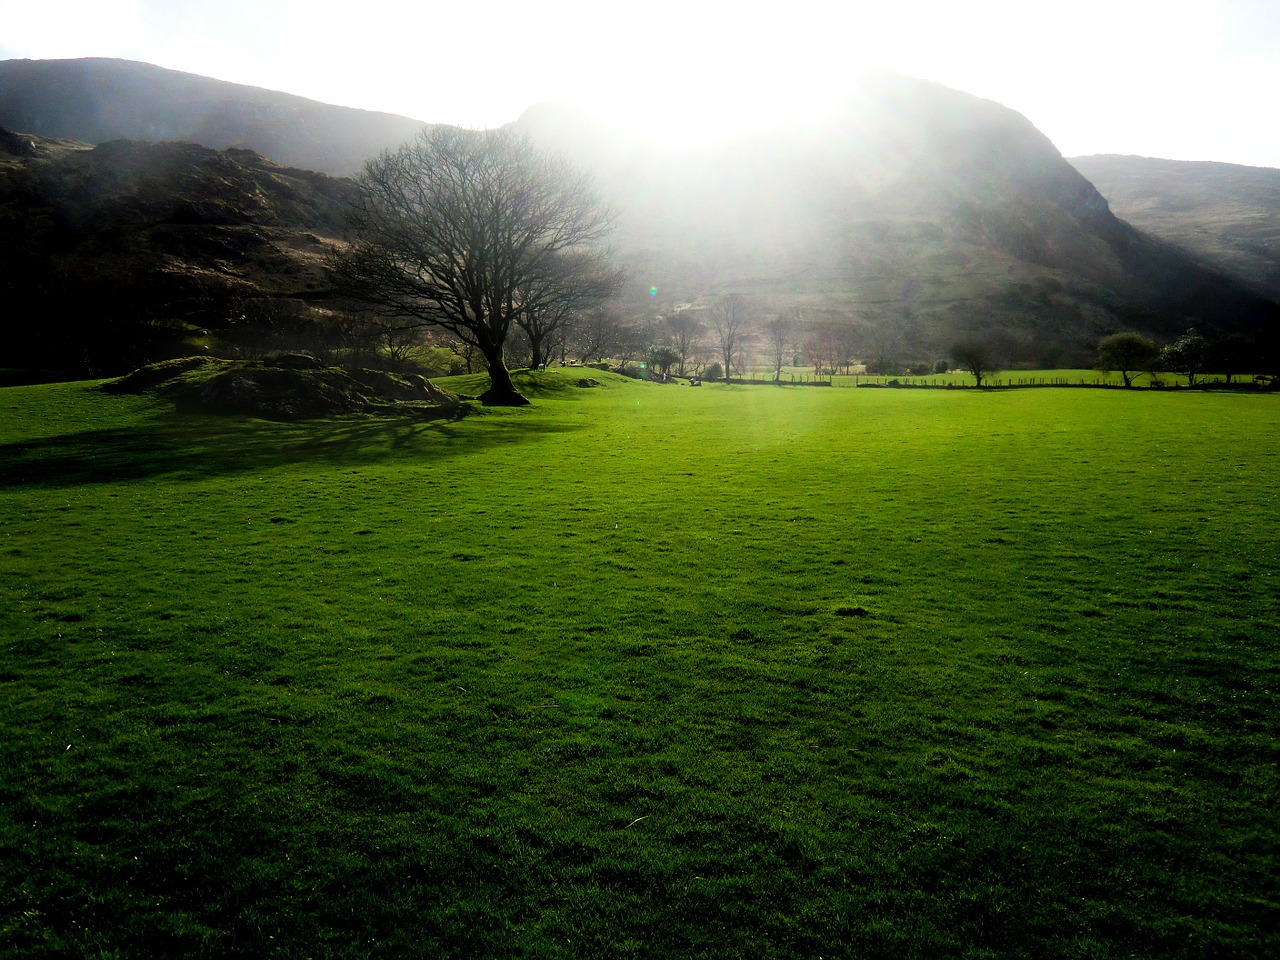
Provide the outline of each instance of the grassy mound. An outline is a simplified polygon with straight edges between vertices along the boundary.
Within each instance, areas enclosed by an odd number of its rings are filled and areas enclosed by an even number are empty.
[[[309,357],[285,355],[261,361],[233,361],[204,357],[181,358],[148,365],[103,386],[108,392],[140,393],[152,390],[173,398],[180,408],[262,416],[275,419],[295,419],[389,409],[458,407],[461,399],[418,375],[403,375],[374,370],[326,367]]]

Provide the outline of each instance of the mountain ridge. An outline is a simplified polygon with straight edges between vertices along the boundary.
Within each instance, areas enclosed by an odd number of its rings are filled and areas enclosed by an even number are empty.
[[[0,60],[0,126],[50,137],[73,139],[95,144],[114,139],[193,142],[219,150],[231,147],[248,147],[283,164],[341,176],[355,174],[366,159],[411,137],[425,123],[397,115],[326,104],[295,95],[215,79],[134,61],[111,58],[85,58],[70,60]]]
[[[838,323],[857,331],[864,355],[889,349],[906,359],[936,358],[959,336],[983,335],[1001,340],[1010,364],[1090,363],[1097,338],[1124,328],[1171,340],[1190,326],[1266,339],[1276,336],[1275,299],[1231,278],[1227,269],[1116,217],[1105,197],[1027,118],[996,103],[925,81],[883,73],[865,79],[830,121],[678,151],[638,133],[615,139],[563,111],[536,104],[510,127],[588,169],[618,212],[617,249],[632,278],[621,307],[635,317],[732,293],[746,296],[757,316],[789,315],[811,324]],[[10,159],[0,166],[0,200],[9,203],[10,237],[44,237],[83,271],[128,280],[128,266],[99,242],[104,231],[139,257],[130,287],[144,314],[162,322],[225,323],[229,311],[179,297],[171,302],[139,292],[147,284],[200,275],[222,291],[238,270],[247,296],[320,302],[327,295],[315,258],[341,234],[342,183],[315,171],[340,141],[349,152],[376,152],[364,112],[334,106],[323,113],[333,141],[297,165],[266,158],[272,145],[305,143],[297,131],[301,98],[223,83],[145,65],[125,71],[143,90],[105,113],[78,103],[45,128],[63,134],[121,132],[107,122],[123,117],[131,123],[156,104],[205,103],[219,91],[233,93],[232,105],[203,113],[227,147],[103,142],[94,147],[8,135],[0,145]],[[3,283],[14,293],[31,282],[25,254],[6,268]],[[0,126],[23,96],[0,84]],[[19,62],[67,67],[83,81],[85,61]],[[180,247],[189,258],[178,264],[172,235],[180,226],[190,234]],[[264,273],[263,241],[284,258]],[[33,98],[53,112],[59,99],[43,89]],[[144,264],[164,262],[174,269],[151,272]],[[254,211],[255,197],[270,196],[265,208]],[[310,279],[290,290],[290,276]],[[15,214],[21,196],[35,199]],[[109,71],[114,61],[89,61]]]
[[[1069,162],[1092,180],[1126,219],[1154,235],[1174,243],[1207,264],[1239,275],[1263,296],[1280,300],[1280,170],[1211,161],[1183,161],[1110,154],[1073,158]]]

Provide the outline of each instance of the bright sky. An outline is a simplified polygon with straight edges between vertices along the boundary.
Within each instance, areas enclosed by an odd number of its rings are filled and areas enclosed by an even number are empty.
[[[229,81],[256,85],[332,103],[475,127],[502,126],[538,100],[561,99],[626,116],[663,137],[817,111],[868,68],[880,66],[993,99],[1026,115],[1067,156],[1116,153],[1280,167],[1280,0],[773,0],[772,4],[717,0],[650,0],[628,4],[596,0],[411,0],[0,0],[0,59],[105,56],[139,60]]]

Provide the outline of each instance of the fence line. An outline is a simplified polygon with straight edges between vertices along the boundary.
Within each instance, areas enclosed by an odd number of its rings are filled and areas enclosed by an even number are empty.
[[[1126,388],[1122,380],[1104,378],[1026,377],[1022,378],[1003,377],[999,378],[984,378],[981,389],[1008,389],[1048,387],[1067,388],[1150,390],[1264,390],[1269,388],[1251,379],[1239,379],[1228,382],[1224,380],[1203,380],[1193,385],[1182,383],[1135,383]],[[859,387],[929,389],[977,389],[979,384],[973,382],[960,382],[932,377],[867,377],[854,374],[852,386]]]

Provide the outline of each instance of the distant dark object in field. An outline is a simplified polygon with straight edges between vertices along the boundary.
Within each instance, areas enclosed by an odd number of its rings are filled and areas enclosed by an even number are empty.
[[[577,381],[577,386],[581,388],[591,388],[600,386],[600,382],[592,378],[582,378]]]
[[[262,361],[229,361],[206,357],[181,358],[148,365],[102,387],[109,393],[141,393],[150,390],[172,398],[181,409],[254,415],[276,419],[298,419],[347,413],[372,412],[438,416],[462,415],[467,411],[458,397],[439,388],[421,376],[392,374],[384,371],[327,367],[308,355],[289,354]]]
[[[837,616],[846,617],[865,617],[869,616],[869,611],[861,606],[851,607],[838,607],[835,612]]]
[[[697,387],[701,385],[701,380],[697,378],[690,379],[689,385],[693,387]]]

